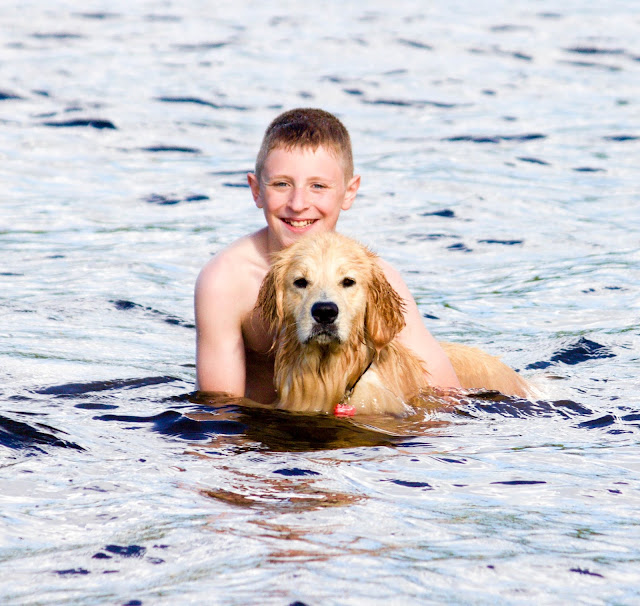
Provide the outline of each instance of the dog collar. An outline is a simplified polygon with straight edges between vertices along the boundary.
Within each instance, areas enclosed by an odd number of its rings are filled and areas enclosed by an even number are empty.
[[[336,405],[334,409],[334,416],[339,418],[350,417],[355,416],[356,410],[354,406],[350,404],[345,402],[341,402]]]
[[[354,391],[357,384],[363,376],[369,369],[374,361],[372,359],[368,365],[352,385],[346,391],[341,401],[334,407],[334,416],[339,417],[351,417],[355,415],[356,411],[355,407],[348,402]]]

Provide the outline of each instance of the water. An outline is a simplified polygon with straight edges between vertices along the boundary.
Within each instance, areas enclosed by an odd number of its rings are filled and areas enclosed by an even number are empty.
[[[640,475],[638,378],[640,275],[638,171],[640,138],[638,17],[635,2],[533,2],[337,3],[180,2],[78,3],[32,1],[4,6],[0,20],[2,56],[0,87],[0,444],[0,601],[4,604],[379,604],[383,603],[630,604],[638,602]],[[335,111],[350,129],[363,185],[356,204],[341,220],[340,230],[369,244],[401,270],[435,336],[483,346],[536,382],[542,397],[533,404],[479,394],[453,412],[422,413],[402,421],[322,419],[246,409],[234,401],[202,401],[194,397],[192,289],[199,269],[221,247],[263,223],[244,183],[267,123],[281,110],[304,104]]]

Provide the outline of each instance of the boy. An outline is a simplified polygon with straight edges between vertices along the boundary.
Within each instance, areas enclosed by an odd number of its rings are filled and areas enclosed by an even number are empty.
[[[273,359],[269,351],[273,340],[255,307],[260,285],[269,268],[271,255],[291,244],[305,234],[334,230],[341,211],[351,208],[360,184],[360,176],[354,175],[350,137],[346,129],[334,115],[319,109],[293,109],[278,116],[267,129],[257,158],[255,173],[248,173],[248,181],[256,206],[264,211],[267,227],[236,241],[213,257],[202,270],[196,283],[195,294],[197,389],[204,392],[222,392],[264,403],[272,403],[276,397],[273,385]],[[447,357],[423,324],[417,305],[397,271],[382,261],[385,276],[406,303],[406,326],[398,337],[425,361],[431,385],[442,388],[459,388],[460,384]]]

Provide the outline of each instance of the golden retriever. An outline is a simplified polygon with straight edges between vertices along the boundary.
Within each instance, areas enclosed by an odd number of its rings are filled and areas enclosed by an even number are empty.
[[[395,338],[404,326],[403,302],[386,279],[374,253],[348,237],[332,232],[304,238],[277,254],[261,286],[256,306],[274,333],[275,366],[274,380],[278,398],[277,407],[288,411],[330,413],[340,404],[345,414],[404,414],[412,398],[429,389],[428,372],[419,358]],[[473,347],[442,343],[443,347],[450,359],[463,388],[484,388],[524,397],[529,393],[526,381],[495,357]]]

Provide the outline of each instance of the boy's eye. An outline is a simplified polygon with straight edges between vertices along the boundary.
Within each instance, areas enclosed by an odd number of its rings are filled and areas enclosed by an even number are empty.
[[[317,189],[325,189],[327,186],[323,184],[319,183],[314,183],[316,184],[312,184],[312,188]]]
[[[306,278],[302,277],[301,278],[297,278],[293,283],[297,288],[304,289],[308,284],[308,282]]]
[[[341,282],[341,284],[344,288],[348,288],[353,286],[357,283],[356,282],[355,280],[349,277],[345,277]]]

